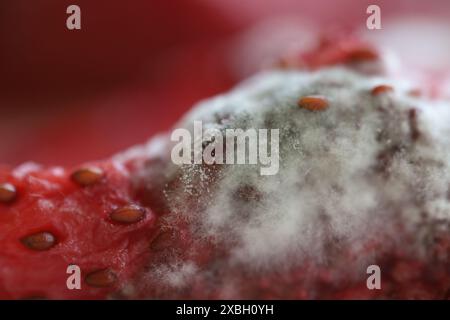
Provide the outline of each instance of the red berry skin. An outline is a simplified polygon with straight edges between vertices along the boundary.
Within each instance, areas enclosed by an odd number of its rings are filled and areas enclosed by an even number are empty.
[[[113,223],[110,219],[110,212],[131,203],[135,204],[130,184],[129,171],[112,161],[94,164],[103,170],[105,176],[97,183],[82,187],[70,179],[74,170],[60,168],[35,168],[27,172],[0,170],[0,180],[9,182],[17,188],[18,195],[13,203],[0,204],[0,241],[2,245],[0,249],[0,299],[20,299],[32,297],[39,297],[51,299],[104,299],[124,286],[143,265],[149,254],[149,243],[154,234],[155,216],[149,208],[141,208],[146,214],[135,223],[121,224]],[[66,273],[67,267],[73,263],[81,268],[81,290],[68,290],[66,282],[70,274]],[[111,270],[111,276],[100,286],[93,286],[91,281],[86,281],[86,277],[93,272],[105,269]],[[46,237],[31,237],[44,232]]]

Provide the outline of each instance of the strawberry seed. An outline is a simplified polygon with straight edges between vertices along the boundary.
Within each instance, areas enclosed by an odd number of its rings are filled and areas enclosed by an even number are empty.
[[[81,168],[72,173],[71,178],[74,182],[81,186],[87,186],[92,185],[98,182],[102,179],[104,175],[103,171],[99,168],[95,167],[89,167],[85,168]]]
[[[376,96],[380,94],[391,92],[393,91],[393,87],[388,85],[377,85],[379,86],[375,86],[371,91],[371,94],[374,96]]]
[[[55,245],[56,243],[56,239],[54,235],[49,232],[37,232],[39,233],[32,234],[21,239],[21,243],[28,248],[32,250],[39,251],[44,251],[49,249]]]
[[[312,95],[308,96],[304,96],[299,99],[298,104],[299,107],[311,111],[322,111],[328,108],[329,104],[327,99],[325,97],[317,95]]]
[[[117,281],[117,277],[115,273],[109,269],[107,268],[105,269],[97,270],[90,273],[85,277],[85,281],[89,286],[94,287],[108,287],[112,285]]]
[[[1,184],[0,185],[0,202],[7,203],[12,202],[16,197],[17,192],[15,186],[10,183],[3,183]]]
[[[110,213],[110,218],[114,221],[123,224],[130,224],[138,222],[144,218],[146,213],[145,209],[139,206],[132,204],[122,207],[117,209]]]

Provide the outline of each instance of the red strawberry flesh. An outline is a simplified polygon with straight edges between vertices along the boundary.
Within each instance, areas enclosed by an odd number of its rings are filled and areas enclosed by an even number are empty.
[[[2,252],[0,256],[0,298],[15,299],[35,296],[58,299],[73,298],[104,298],[124,285],[143,264],[148,257],[149,242],[153,234],[155,217],[150,209],[138,206],[133,197],[128,170],[113,162],[101,162],[94,165],[105,173],[102,179],[92,184],[93,179],[80,179],[91,182],[82,187],[71,179],[72,171],[61,168],[34,168],[33,165],[23,166],[13,171],[1,171],[0,180],[15,186],[18,191],[16,199],[10,203],[0,203],[0,240],[2,244]],[[81,267],[83,281],[81,290],[69,290],[66,285],[66,281],[69,276],[65,271],[71,263]],[[125,216],[126,224],[118,224],[110,219],[110,214],[125,206],[138,209],[139,217]],[[99,274],[98,270],[109,270]]]

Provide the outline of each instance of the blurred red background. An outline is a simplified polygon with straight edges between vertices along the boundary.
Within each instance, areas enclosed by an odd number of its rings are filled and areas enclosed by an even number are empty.
[[[254,46],[251,40],[252,28],[270,20],[294,21],[309,27],[309,32],[328,31],[337,28],[364,29],[368,4],[378,4],[382,9],[382,18],[413,14],[427,17],[447,19],[450,15],[450,2],[445,0],[423,1],[376,1],[354,0],[329,1],[281,0],[177,0],[166,1],[146,0],[121,1],[101,0],[1,0],[0,8],[0,163],[15,165],[30,160],[47,164],[69,164],[106,157],[136,143],[141,143],[154,134],[167,129],[195,102],[228,89],[243,77],[256,69],[253,59],[258,53],[251,50],[265,50],[279,44],[270,38],[257,40]],[[81,7],[82,30],[70,31],[66,28],[66,9],[71,3]],[[299,28],[298,37],[307,37]],[[260,30],[270,30],[270,24]],[[378,32],[390,32],[384,28]],[[295,33],[285,37],[296,37]]]

